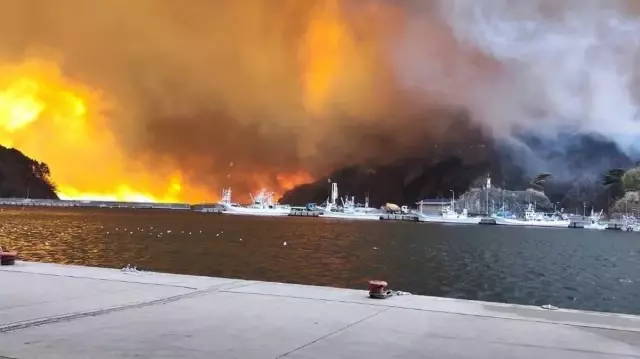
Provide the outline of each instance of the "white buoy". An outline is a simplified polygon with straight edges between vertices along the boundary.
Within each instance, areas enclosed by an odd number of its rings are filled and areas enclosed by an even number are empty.
[[[283,246],[287,246],[287,242],[285,241],[283,244]]]

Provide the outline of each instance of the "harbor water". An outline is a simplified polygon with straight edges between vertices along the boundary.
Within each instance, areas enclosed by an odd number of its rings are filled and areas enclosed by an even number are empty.
[[[24,260],[121,268],[127,264],[154,271],[364,289],[368,279],[384,279],[395,289],[426,295],[509,303],[540,305],[549,304],[563,308],[640,314],[640,234],[617,231],[595,231],[555,228],[533,228],[469,225],[445,225],[410,222],[337,220],[308,217],[284,217],[278,218],[233,216],[182,211],[70,208],[4,208],[0,213],[0,246],[18,251]]]

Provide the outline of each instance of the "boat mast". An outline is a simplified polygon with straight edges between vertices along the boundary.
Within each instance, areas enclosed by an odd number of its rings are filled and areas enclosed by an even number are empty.
[[[488,175],[486,183],[486,207],[487,215],[490,215],[489,210],[489,205],[488,207],[489,199],[488,201],[489,194],[490,189],[491,191],[491,179],[490,175]]]
[[[332,206],[334,206],[336,205],[336,201],[338,198],[338,188],[337,183],[332,183],[331,196],[331,202]]]
[[[450,191],[452,192],[452,196],[450,205],[451,209],[451,210],[455,212],[455,192],[452,188]]]

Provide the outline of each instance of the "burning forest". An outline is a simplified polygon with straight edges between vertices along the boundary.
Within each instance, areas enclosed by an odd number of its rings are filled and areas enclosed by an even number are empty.
[[[473,163],[488,161],[493,167],[505,153],[526,173],[553,172],[558,180],[603,171],[614,165],[608,157],[571,167],[576,138],[592,137],[611,144],[616,156],[637,157],[638,102],[640,10],[633,1],[592,2],[535,0],[524,3],[496,0],[478,4],[469,1],[367,0],[281,0],[276,7],[270,0],[208,1],[155,0],[92,2],[65,0],[53,2],[6,0],[0,15],[0,146],[15,148],[50,169],[50,180],[60,198],[172,202],[216,201],[222,188],[230,185],[242,200],[263,186],[282,194],[302,184],[314,182],[339,169],[355,165],[371,168],[431,156],[436,145]]]

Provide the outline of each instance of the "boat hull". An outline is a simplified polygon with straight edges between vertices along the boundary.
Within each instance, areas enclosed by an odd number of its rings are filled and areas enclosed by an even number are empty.
[[[291,210],[287,209],[260,209],[254,208],[232,207],[228,207],[223,210],[222,214],[234,215],[257,216],[269,217],[280,216],[288,216]]]
[[[481,219],[481,218],[477,217],[457,218],[434,217],[424,216],[420,216],[419,219],[420,222],[434,223],[455,224],[479,224]]]
[[[319,217],[322,218],[338,219],[353,220],[380,220],[381,214],[355,214],[343,213],[323,212],[325,213],[320,213]]]
[[[528,221],[515,219],[503,218],[495,218],[496,224],[501,225],[515,226],[536,227],[559,228],[568,228],[570,225],[570,221]]]
[[[608,226],[607,224],[589,224],[584,226],[584,229],[597,230],[605,230],[609,227]]]

